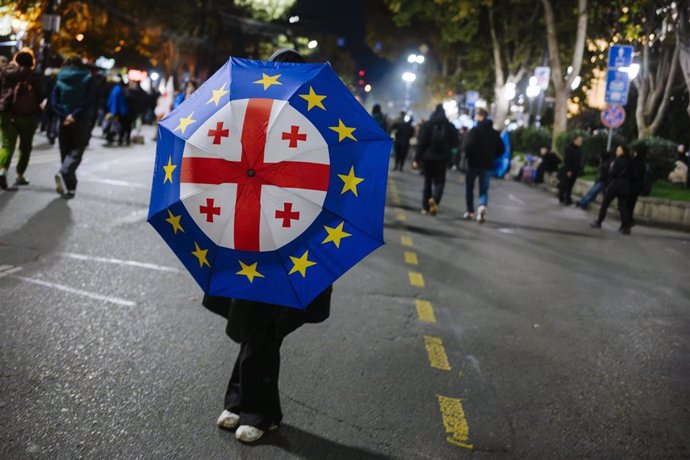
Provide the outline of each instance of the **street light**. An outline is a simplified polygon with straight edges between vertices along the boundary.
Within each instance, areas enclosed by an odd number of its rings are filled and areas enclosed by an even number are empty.
[[[417,76],[416,75],[415,73],[411,72],[404,72],[402,75],[402,80],[408,83],[411,83],[415,81]]]
[[[415,64],[422,64],[426,61],[424,55],[422,55],[410,54],[407,59],[408,63]]]
[[[366,84],[364,88],[364,90],[367,94],[368,93],[372,90],[372,86],[370,84]]]
[[[296,15],[295,16],[291,16],[289,19],[289,23],[292,24],[296,23],[300,21],[300,17]]]
[[[307,46],[309,49],[313,49],[317,47],[318,46],[318,42],[316,40],[312,40],[308,42]]]
[[[540,94],[541,89],[538,84],[538,80],[535,76],[531,76],[529,80],[529,84],[527,88],[526,89],[526,94],[528,98],[532,99],[536,97]]]

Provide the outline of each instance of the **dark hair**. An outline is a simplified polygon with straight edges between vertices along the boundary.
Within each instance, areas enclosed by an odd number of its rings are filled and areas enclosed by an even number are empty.
[[[63,63],[63,67],[77,67],[81,68],[83,64],[82,63],[82,59],[77,56],[70,56],[65,59]]]
[[[643,143],[639,143],[633,147],[633,150],[636,154],[635,158],[639,161],[645,161],[646,159],[647,154],[648,150],[646,145]]]
[[[623,151],[623,155],[625,156],[629,156],[629,148],[624,144],[619,144],[618,147],[621,147]]]
[[[484,118],[486,118],[488,117],[488,113],[486,110],[482,108],[478,108],[476,111],[476,115],[478,115]]]
[[[23,51],[15,54],[14,60],[19,66],[26,67],[34,67],[34,58],[32,54],[28,52]]]
[[[283,62],[302,63],[306,62],[302,56],[296,51],[292,49],[287,48],[281,49],[273,53],[269,59],[269,61],[276,62]]]
[[[199,85],[198,81],[195,79],[190,79],[185,82],[184,87],[186,90],[187,85],[190,84],[194,87],[195,90],[198,89]]]
[[[381,113],[381,108],[380,104],[374,104],[374,106],[372,108],[372,114]]]

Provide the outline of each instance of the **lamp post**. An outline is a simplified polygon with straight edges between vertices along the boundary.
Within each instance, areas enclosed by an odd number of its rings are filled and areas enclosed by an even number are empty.
[[[536,76],[532,76],[529,80],[529,84],[526,90],[526,94],[530,101],[529,108],[529,117],[528,126],[531,126],[532,123],[534,98],[540,95],[541,89],[538,83]]]
[[[410,91],[411,85],[416,79],[417,75],[413,72],[408,71],[403,73],[401,77],[405,84],[405,110],[408,111],[410,103]]]

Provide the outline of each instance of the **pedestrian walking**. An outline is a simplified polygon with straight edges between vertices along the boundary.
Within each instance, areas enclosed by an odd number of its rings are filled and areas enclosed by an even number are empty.
[[[649,176],[647,172],[648,166],[646,161],[647,157],[647,148],[645,144],[641,143],[633,147],[630,169],[630,194],[628,202],[628,220],[630,228],[636,224],[634,217],[634,212],[637,201],[640,195],[647,193],[652,190],[648,178]]]
[[[388,133],[389,131],[388,127],[388,123],[385,116],[382,112],[380,104],[375,104],[372,109],[372,113],[371,114],[374,119],[384,132]]]
[[[609,206],[614,199],[617,199],[622,224],[619,230],[624,234],[630,234],[630,214],[628,208],[628,202],[630,194],[630,156],[627,147],[620,145],[616,149],[615,154],[615,158],[608,172],[607,181],[604,192],[604,196],[597,220],[591,223],[591,227],[596,228],[601,228],[601,224],[605,219]]]
[[[447,165],[451,155],[451,149],[457,146],[458,137],[456,128],[448,120],[442,105],[438,103],[428,122],[424,123],[419,130],[416,153],[412,167],[416,170],[421,164],[423,168],[424,180],[422,199],[422,213],[436,215],[441,201],[445,184]]]
[[[199,85],[197,81],[193,79],[191,79],[185,82],[184,89],[174,98],[172,109],[174,110],[186,100],[190,96],[195,92]]]
[[[62,69],[58,75],[56,85],[52,94],[51,99],[53,109],[60,118],[60,129],[58,139],[62,164],[59,172],[55,175],[56,191],[65,198],[71,198],[75,195],[77,184],[76,171],[81,162],[85,150],[89,141],[94,114],[93,102],[96,98],[90,74],[84,67],[79,57],[69,57],[65,61]]]
[[[582,153],[580,148],[583,142],[583,137],[579,135],[573,139],[570,145],[566,148],[564,158],[564,165],[560,172],[558,189],[559,193],[559,202],[567,206],[573,205],[571,195],[572,189],[582,169]]]
[[[575,206],[580,208],[586,210],[588,206],[604,189],[605,183],[606,185],[609,170],[614,157],[610,152],[604,150],[601,154],[594,184],[592,186],[584,196],[579,200],[575,202]]]
[[[7,174],[18,140],[19,144],[19,157],[16,170],[15,186],[29,185],[29,181],[24,176],[29,163],[33,140],[38,124],[38,118],[43,100],[41,80],[39,76],[32,71],[35,65],[33,53],[27,48],[16,54],[12,62],[3,67],[0,73],[0,130],[2,137],[2,142],[0,150],[0,189],[8,190]]]
[[[124,142],[129,147],[132,125],[131,110],[127,101],[125,85],[120,78],[110,92],[106,105],[107,109],[106,122],[106,135],[107,145],[111,145],[117,135],[118,141],[118,145],[122,146]]]
[[[468,170],[466,176],[466,188],[465,192],[466,202],[466,211],[463,215],[464,220],[476,220],[481,223],[485,222],[487,216],[488,194],[494,161],[505,152],[505,147],[499,133],[493,127],[486,110],[479,108],[476,112],[475,117],[477,124],[469,132],[464,146],[468,162]],[[479,206],[475,215],[474,200],[474,184],[479,178]]]
[[[250,443],[258,440],[267,432],[278,428],[283,417],[278,389],[280,361],[280,348],[285,337],[305,323],[319,323],[329,318],[332,287],[330,285],[303,310],[259,302],[220,297],[204,296],[203,305],[213,312],[227,318],[226,334],[241,346],[227,388],[224,401],[224,409],[217,420],[217,426],[228,429],[236,429],[235,436],[239,441]],[[303,63],[303,58],[294,50],[280,50],[272,56],[271,61]]]
[[[414,129],[412,125],[411,120],[406,114],[405,111],[401,111],[399,117],[393,125],[392,129],[394,133],[394,142],[393,146],[395,154],[395,164],[393,170],[402,172],[408,153],[410,145],[410,141],[414,134]]]
[[[460,126],[458,133],[458,145],[455,150],[455,154],[452,159],[452,170],[466,172],[467,169],[465,152],[464,149],[465,141],[467,136],[468,130],[466,126]]]

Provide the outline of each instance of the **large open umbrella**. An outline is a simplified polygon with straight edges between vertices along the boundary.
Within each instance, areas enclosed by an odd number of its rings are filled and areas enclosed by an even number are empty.
[[[332,282],[383,243],[383,220],[390,140],[338,78],[329,65],[268,62],[232,58],[160,124],[148,219],[203,289],[209,295],[231,297],[303,308]]]

